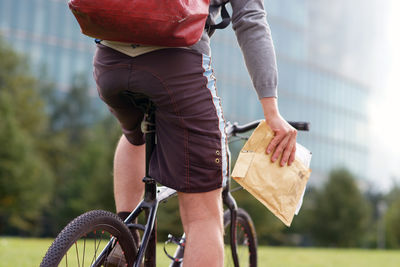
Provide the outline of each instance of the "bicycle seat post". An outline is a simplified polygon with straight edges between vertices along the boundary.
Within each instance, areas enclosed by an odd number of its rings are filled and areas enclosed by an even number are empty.
[[[146,158],[145,177],[142,179],[145,184],[145,193],[144,200],[147,202],[151,202],[156,199],[157,194],[157,190],[156,183],[154,179],[150,177],[149,172],[149,168],[151,156],[156,144],[156,139],[155,110],[156,108],[154,104],[146,95],[129,91],[124,91],[123,95],[128,98],[131,103],[136,107],[140,109],[144,114],[144,120],[142,121],[141,128],[142,132],[145,134],[146,154]]]
[[[145,182],[145,193],[144,200],[150,202],[156,199],[156,193],[157,189],[156,187],[156,183],[154,179],[150,177],[149,173],[149,169],[151,156],[156,144],[156,134],[155,129],[156,131],[155,118],[155,108],[154,104],[150,102],[143,121],[142,124],[142,130],[145,134],[146,150],[146,163],[145,176],[142,181]]]

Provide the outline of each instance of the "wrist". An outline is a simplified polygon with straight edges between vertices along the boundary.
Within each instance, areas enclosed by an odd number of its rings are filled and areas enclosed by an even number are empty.
[[[261,98],[260,100],[263,110],[265,118],[277,116],[279,115],[279,111],[277,101],[278,100],[274,97],[264,97],[266,98]]]

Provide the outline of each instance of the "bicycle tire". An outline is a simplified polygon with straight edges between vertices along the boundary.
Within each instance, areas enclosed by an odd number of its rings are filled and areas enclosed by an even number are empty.
[[[237,225],[236,229],[237,233],[236,239],[237,253],[239,261],[240,267],[246,266],[253,267],[257,267],[257,241],[255,229],[253,222],[249,214],[244,210],[238,207],[237,214]],[[228,209],[224,214],[224,218],[225,236],[224,238],[225,248],[229,247],[231,249],[225,249],[225,260],[224,267],[232,266],[239,267],[234,265],[230,243],[230,235],[231,215]]]
[[[92,261],[89,266],[92,266],[93,260],[97,258],[97,250],[100,254],[104,247],[99,247],[103,240],[99,240],[97,245],[97,235],[106,233],[110,234],[104,237],[105,241],[104,246],[108,244],[111,237],[115,238],[114,244],[118,243],[122,250],[123,255],[125,255],[125,259],[129,266],[132,266],[135,259],[137,250],[135,242],[129,229],[118,216],[111,212],[100,210],[94,210],[83,214],[71,221],[60,233],[49,248],[40,265],[40,267],[53,267],[58,266],[65,256],[66,267],[68,264],[68,253],[70,249],[76,250],[77,260],[80,266],[84,265],[86,257],[85,253],[90,251],[90,243],[94,243],[94,257],[90,256],[89,261],[92,257]],[[83,256],[81,263],[78,247],[82,245],[83,241]],[[107,261],[103,260],[97,266],[107,266]],[[78,241],[82,238],[84,239],[78,245]],[[88,246],[86,249],[86,243],[87,242]],[[103,259],[107,259],[107,257],[103,257]]]

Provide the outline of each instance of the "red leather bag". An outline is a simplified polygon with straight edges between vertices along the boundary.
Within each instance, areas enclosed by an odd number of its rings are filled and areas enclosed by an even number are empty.
[[[201,37],[208,14],[209,4],[209,0],[69,0],[69,7],[80,25],[82,33],[91,37],[105,40],[125,42],[135,44],[141,44],[172,47],[189,46],[197,42]]]

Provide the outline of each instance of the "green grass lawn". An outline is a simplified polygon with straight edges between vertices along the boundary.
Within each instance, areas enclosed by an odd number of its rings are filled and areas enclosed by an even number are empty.
[[[344,267],[350,266],[359,267],[396,267],[400,266],[400,251],[395,251],[351,249],[330,249],[308,248],[267,247],[259,247],[258,252],[259,258],[258,262],[260,267],[276,267],[280,266],[285,267],[289,267],[293,266],[297,267],[323,267],[327,266]],[[41,260],[52,240],[48,239],[29,239],[0,237],[0,267],[25,267],[38,266]],[[168,266],[168,259],[162,250],[162,243],[158,247],[158,253],[157,258],[158,266]]]

